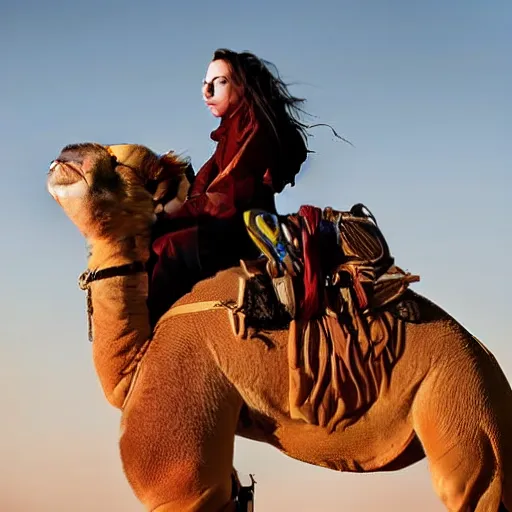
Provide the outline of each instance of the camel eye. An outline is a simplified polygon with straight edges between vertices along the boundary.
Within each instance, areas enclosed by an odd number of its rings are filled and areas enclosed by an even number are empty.
[[[60,162],[67,163],[74,163],[79,165],[83,164],[84,158],[82,148],[76,145],[71,145],[64,148],[61,153],[57,158]]]

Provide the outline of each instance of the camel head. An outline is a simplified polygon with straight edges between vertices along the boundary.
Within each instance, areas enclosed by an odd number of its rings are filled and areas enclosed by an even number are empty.
[[[95,143],[82,143],[65,146],[58,157],[51,163],[47,180],[47,187],[49,192],[84,236],[90,241],[115,238],[120,239],[147,233],[156,218],[155,210],[162,209],[162,201],[166,202],[178,195],[186,194],[188,181],[185,175],[188,163],[171,152],[160,157],[144,146],[133,144],[106,146]]]

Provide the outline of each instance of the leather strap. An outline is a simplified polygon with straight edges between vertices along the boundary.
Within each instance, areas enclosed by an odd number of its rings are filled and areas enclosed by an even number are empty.
[[[86,290],[91,282],[114,277],[118,277],[130,275],[145,271],[145,265],[140,261],[136,261],[134,262],[117,266],[110,267],[99,270],[90,270],[88,269],[81,274],[79,278],[79,286],[82,290]]]

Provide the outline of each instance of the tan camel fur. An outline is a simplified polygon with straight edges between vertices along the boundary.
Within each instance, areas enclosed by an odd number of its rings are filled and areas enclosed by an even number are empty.
[[[234,436],[239,435],[271,444],[294,459],[341,471],[364,472],[401,469],[427,456],[435,490],[449,511],[512,511],[512,391],[494,356],[446,312],[419,295],[414,295],[426,323],[406,323],[404,345],[389,382],[381,388],[374,404],[352,423],[337,427],[333,432],[289,416],[288,331],[269,332],[270,345],[257,338],[241,340],[234,335],[226,309],[218,308],[196,313],[163,316],[151,334],[146,306],[148,279],[146,273],[140,272],[90,282],[94,364],[107,400],[122,411],[120,449],[125,474],[136,495],[148,511],[221,511],[236,510],[231,497],[231,482]],[[153,195],[145,189],[151,180],[164,180],[160,159],[146,147],[133,145],[115,149],[90,143],[66,147],[49,169],[48,190],[90,244],[91,254],[87,268],[96,271],[147,259],[150,228],[154,218]],[[177,305],[206,301],[236,301],[242,268],[233,268],[201,282]]]

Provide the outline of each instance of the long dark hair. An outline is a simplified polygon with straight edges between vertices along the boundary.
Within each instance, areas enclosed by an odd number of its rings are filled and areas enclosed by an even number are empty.
[[[279,178],[274,175],[275,187],[279,192],[288,183],[294,184],[294,177],[299,170],[300,166],[307,156],[307,125],[300,120],[301,114],[308,114],[300,107],[305,103],[305,99],[294,96],[289,92],[287,84],[283,82],[275,65],[246,51],[240,53],[224,48],[215,50],[212,61],[222,60],[228,63],[231,69],[234,85],[241,88],[252,112],[259,120],[268,123],[280,148],[279,161]]]
[[[303,138],[307,140],[306,125],[300,121],[300,115],[306,112],[299,106],[306,102],[304,98],[295,97],[289,92],[287,84],[282,80],[275,65],[267,60],[262,59],[247,51],[239,53],[224,48],[215,50],[212,60],[224,60],[230,65],[232,72],[232,78],[235,84],[244,90],[246,100],[254,110],[266,119],[274,131],[278,136],[278,127],[284,120],[296,128]]]

